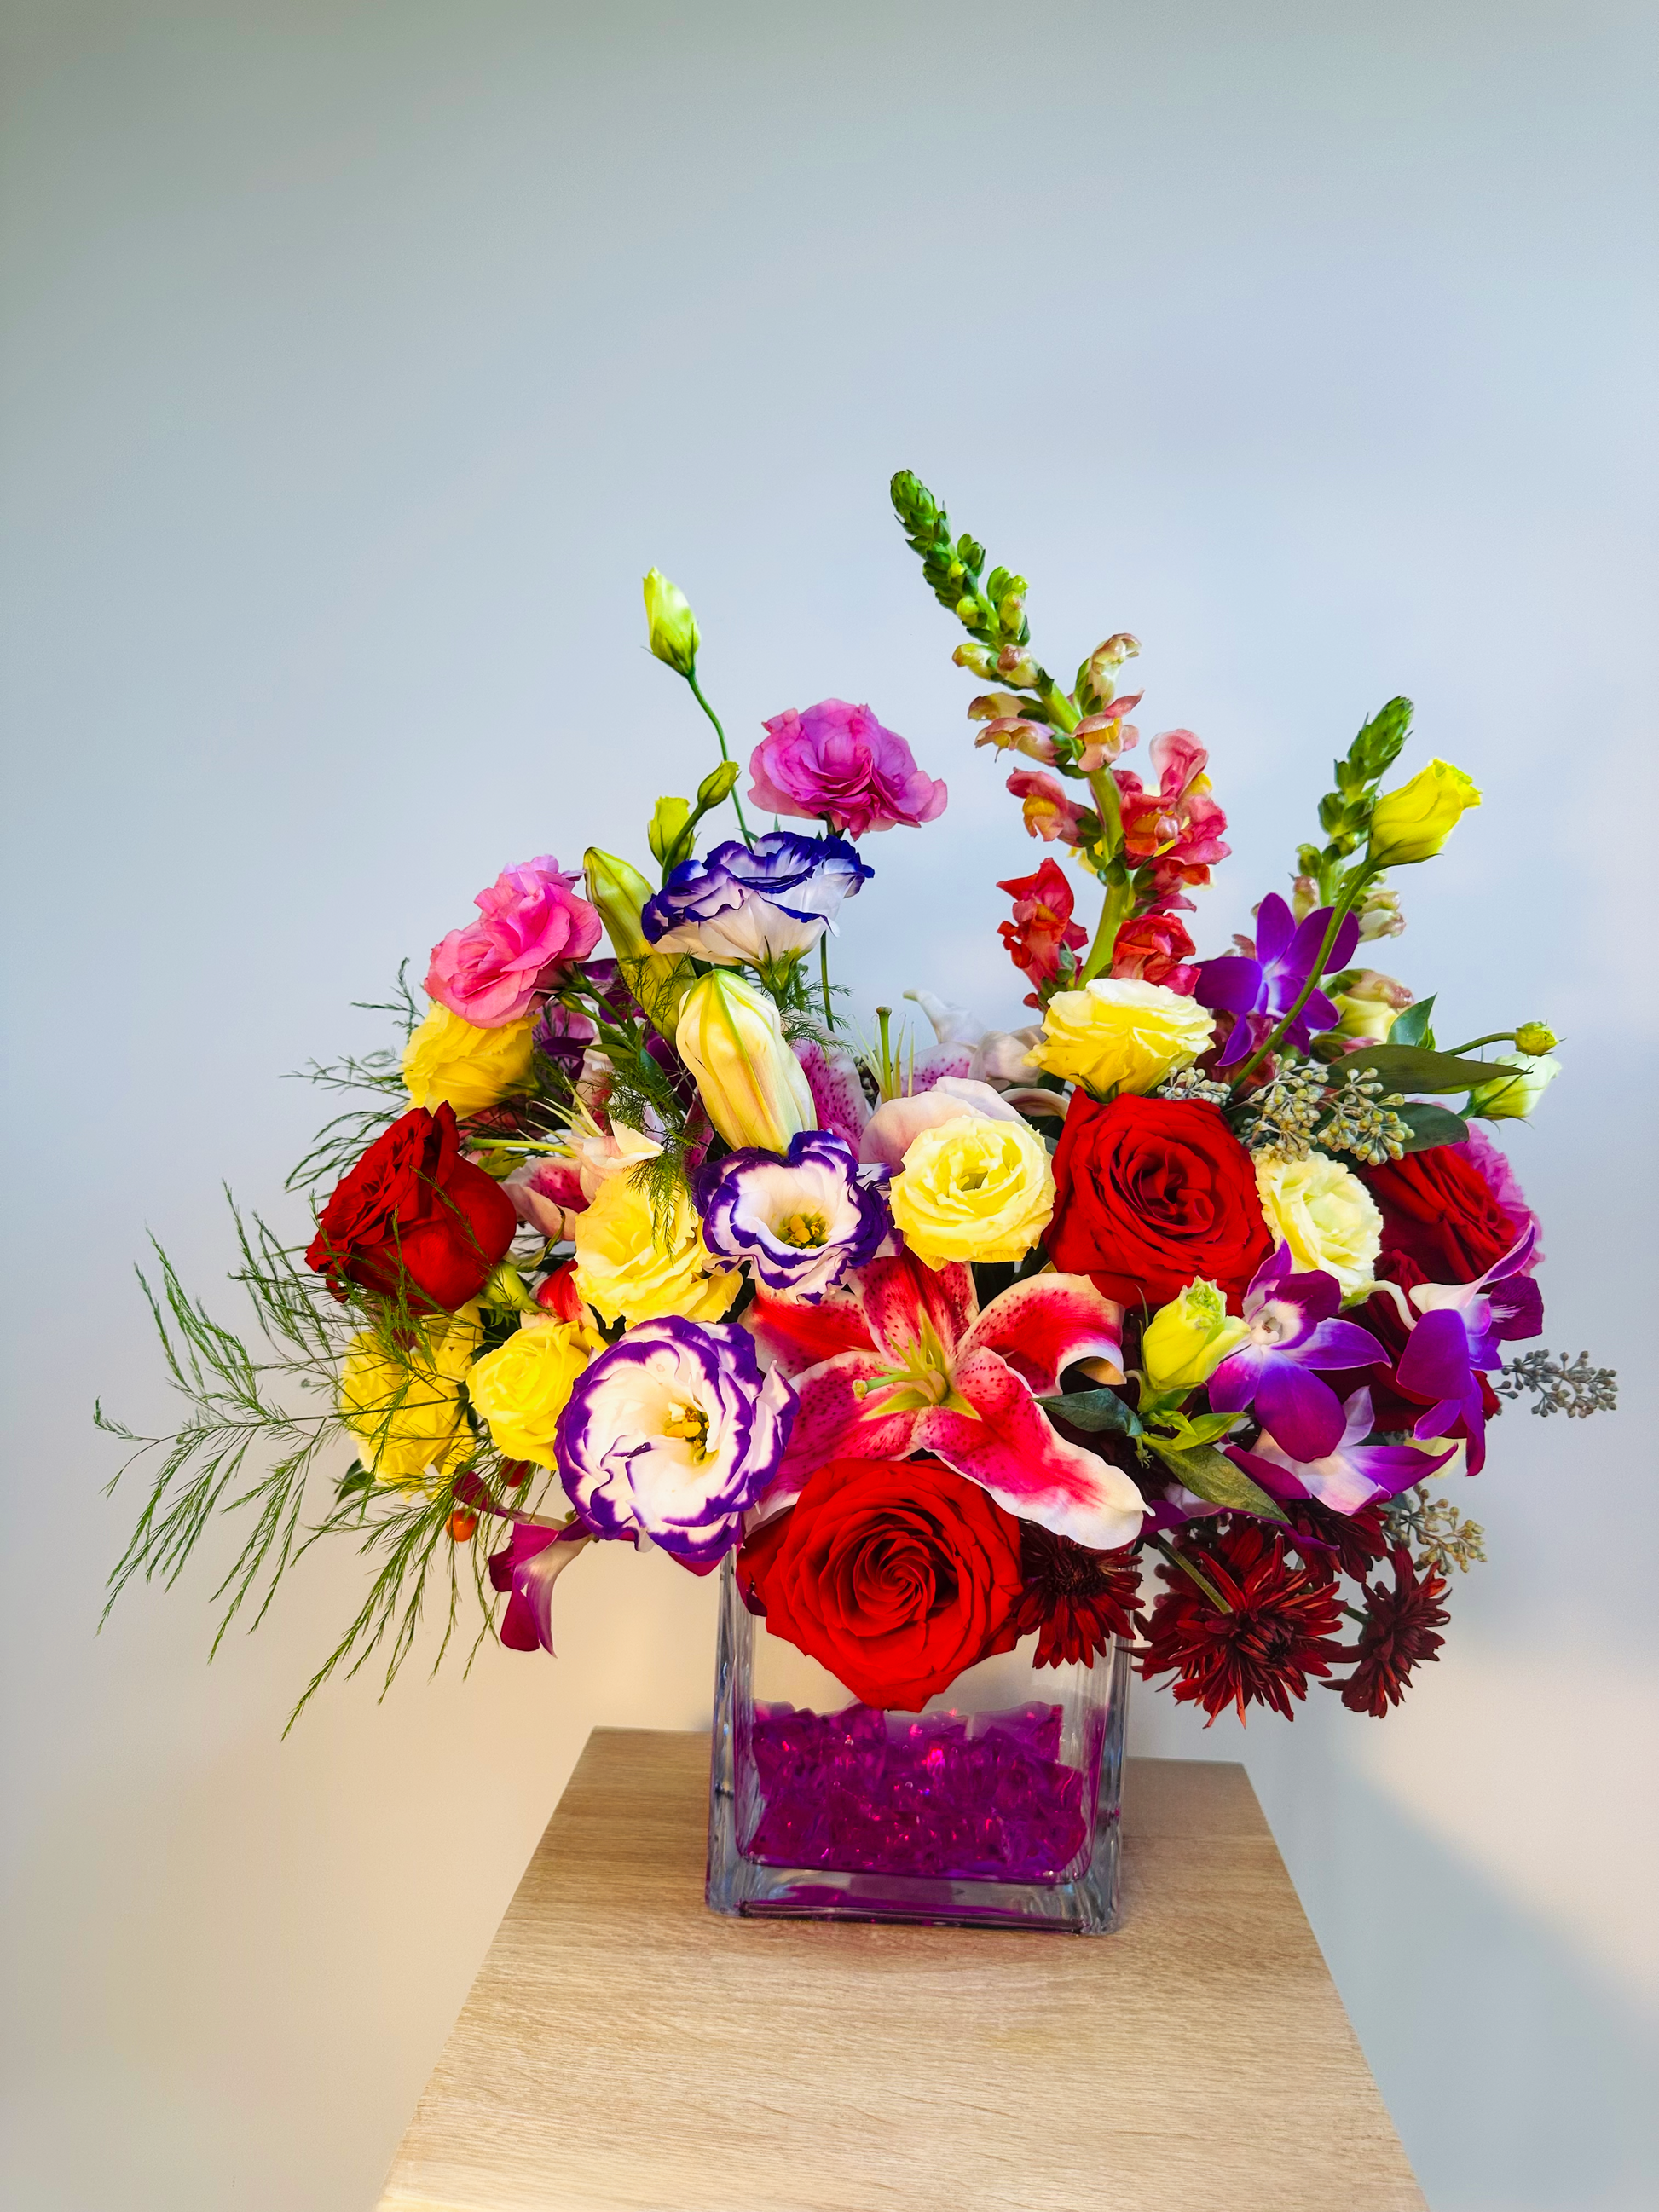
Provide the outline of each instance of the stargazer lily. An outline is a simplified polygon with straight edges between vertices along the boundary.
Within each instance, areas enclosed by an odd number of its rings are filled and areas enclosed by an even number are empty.
[[[1115,1550],[1134,1539],[1145,1510],[1138,1487],[1123,1470],[1058,1434],[1036,1399],[1059,1391],[1063,1370],[1091,1360],[1100,1378],[1121,1381],[1121,1307],[1098,1293],[1085,1276],[1048,1273],[1010,1287],[980,1312],[969,1267],[956,1263],[933,1271],[908,1253],[854,1270],[846,1291],[808,1307],[759,1294],[746,1319],[799,1391],[797,1420],[777,1475],[758,1503],[763,1518],[791,1504],[816,1468],[838,1458],[896,1459],[926,1451],[986,1490],[1006,1510],[1096,1550]]]

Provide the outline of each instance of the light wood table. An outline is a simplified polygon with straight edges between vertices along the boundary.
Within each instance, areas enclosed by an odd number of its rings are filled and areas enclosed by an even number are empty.
[[[596,1730],[510,1905],[394,2160],[379,2212],[1419,2212],[1424,2203],[1242,1766],[1131,1759],[1125,1782],[1124,1924],[1112,1936],[720,1919],[702,1905],[708,1740],[701,1735]]]

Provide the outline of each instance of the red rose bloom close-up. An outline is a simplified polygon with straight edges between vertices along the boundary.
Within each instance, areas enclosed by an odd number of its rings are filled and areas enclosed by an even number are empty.
[[[818,1661],[868,1707],[917,1711],[978,1659],[1014,1647],[1013,1617],[1023,1588],[1020,1523],[977,1486],[937,1462],[844,1459],[829,1462],[811,1474],[793,1506],[756,1531],[741,1548],[737,1571],[747,1602],[763,1612],[769,1630]]]
[[[1260,1206],[1253,1163],[1214,1104],[1127,1096],[1103,1104],[1074,1091],[1054,1161],[1057,1197],[1045,1244],[1057,1270],[1086,1273],[1103,1294],[1127,1305],[1161,1306],[1198,1277],[1217,1283],[1237,1309],[1249,1280],[1275,1248]]]
[[[1477,1166],[1455,1146],[1436,1146],[1365,1170],[1364,1179],[1382,1214],[1382,1249],[1377,1273],[1410,1285],[1421,1281],[1455,1284],[1475,1280],[1510,1249],[1521,1231],[1502,1207]],[[1415,1265],[1416,1273],[1389,1265],[1401,1256]]]
[[[343,1297],[346,1280],[386,1297],[402,1295],[414,1308],[453,1310],[478,1294],[512,1242],[518,1219],[511,1198],[489,1175],[461,1157],[454,1112],[444,1103],[434,1112],[415,1107],[395,1121],[341,1179],[322,1211],[306,1262],[326,1278],[336,1297]]]

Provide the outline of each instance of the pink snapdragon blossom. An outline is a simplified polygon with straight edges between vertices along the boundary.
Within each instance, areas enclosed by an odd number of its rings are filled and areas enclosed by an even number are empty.
[[[799,713],[789,709],[765,721],[766,737],[750,756],[750,799],[757,806],[781,816],[827,820],[836,832],[856,837],[901,823],[913,827],[934,819],[946,805],[947,787],[919,769],[905,739],[881,726],[868,707],[829,698]]]
[[[575,890],[576,876],[561,871],[555,858],[546,854],[505,871],[474,900],[483,919],[449,934],[434,949],[424,985],[429,996],[477,1028],[499,1028],[520,1018],[531,1009],[547,969],[585,957],[599,941],[602,925],[598,911]]]
[[[1074,847],[1083,842],[1082,821],[1085,810],[1068,798],[1057,779],[1041,771],[1015,770],[1006,778],[1009,793],[1022,800],[1026,832],[1048,842],[1058,841]]]

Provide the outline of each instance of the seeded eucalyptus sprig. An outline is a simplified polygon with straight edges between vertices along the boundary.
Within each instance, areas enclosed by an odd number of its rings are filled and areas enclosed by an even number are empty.
[[[1336,897],[1343,866],[1366,841],[1378,782],[1399,755],[1410,732],[1413,708],[1411,701],[1401,696],[1390,701],[1359,730],[1346,755],[1334,763],[1334,788],[1321,799],[1319,819],[1328,842],[1322,848],[1311,843],[1300,847],[1297,855],[1298,872],[1315,884],[1317,905],[1330,904]]]

